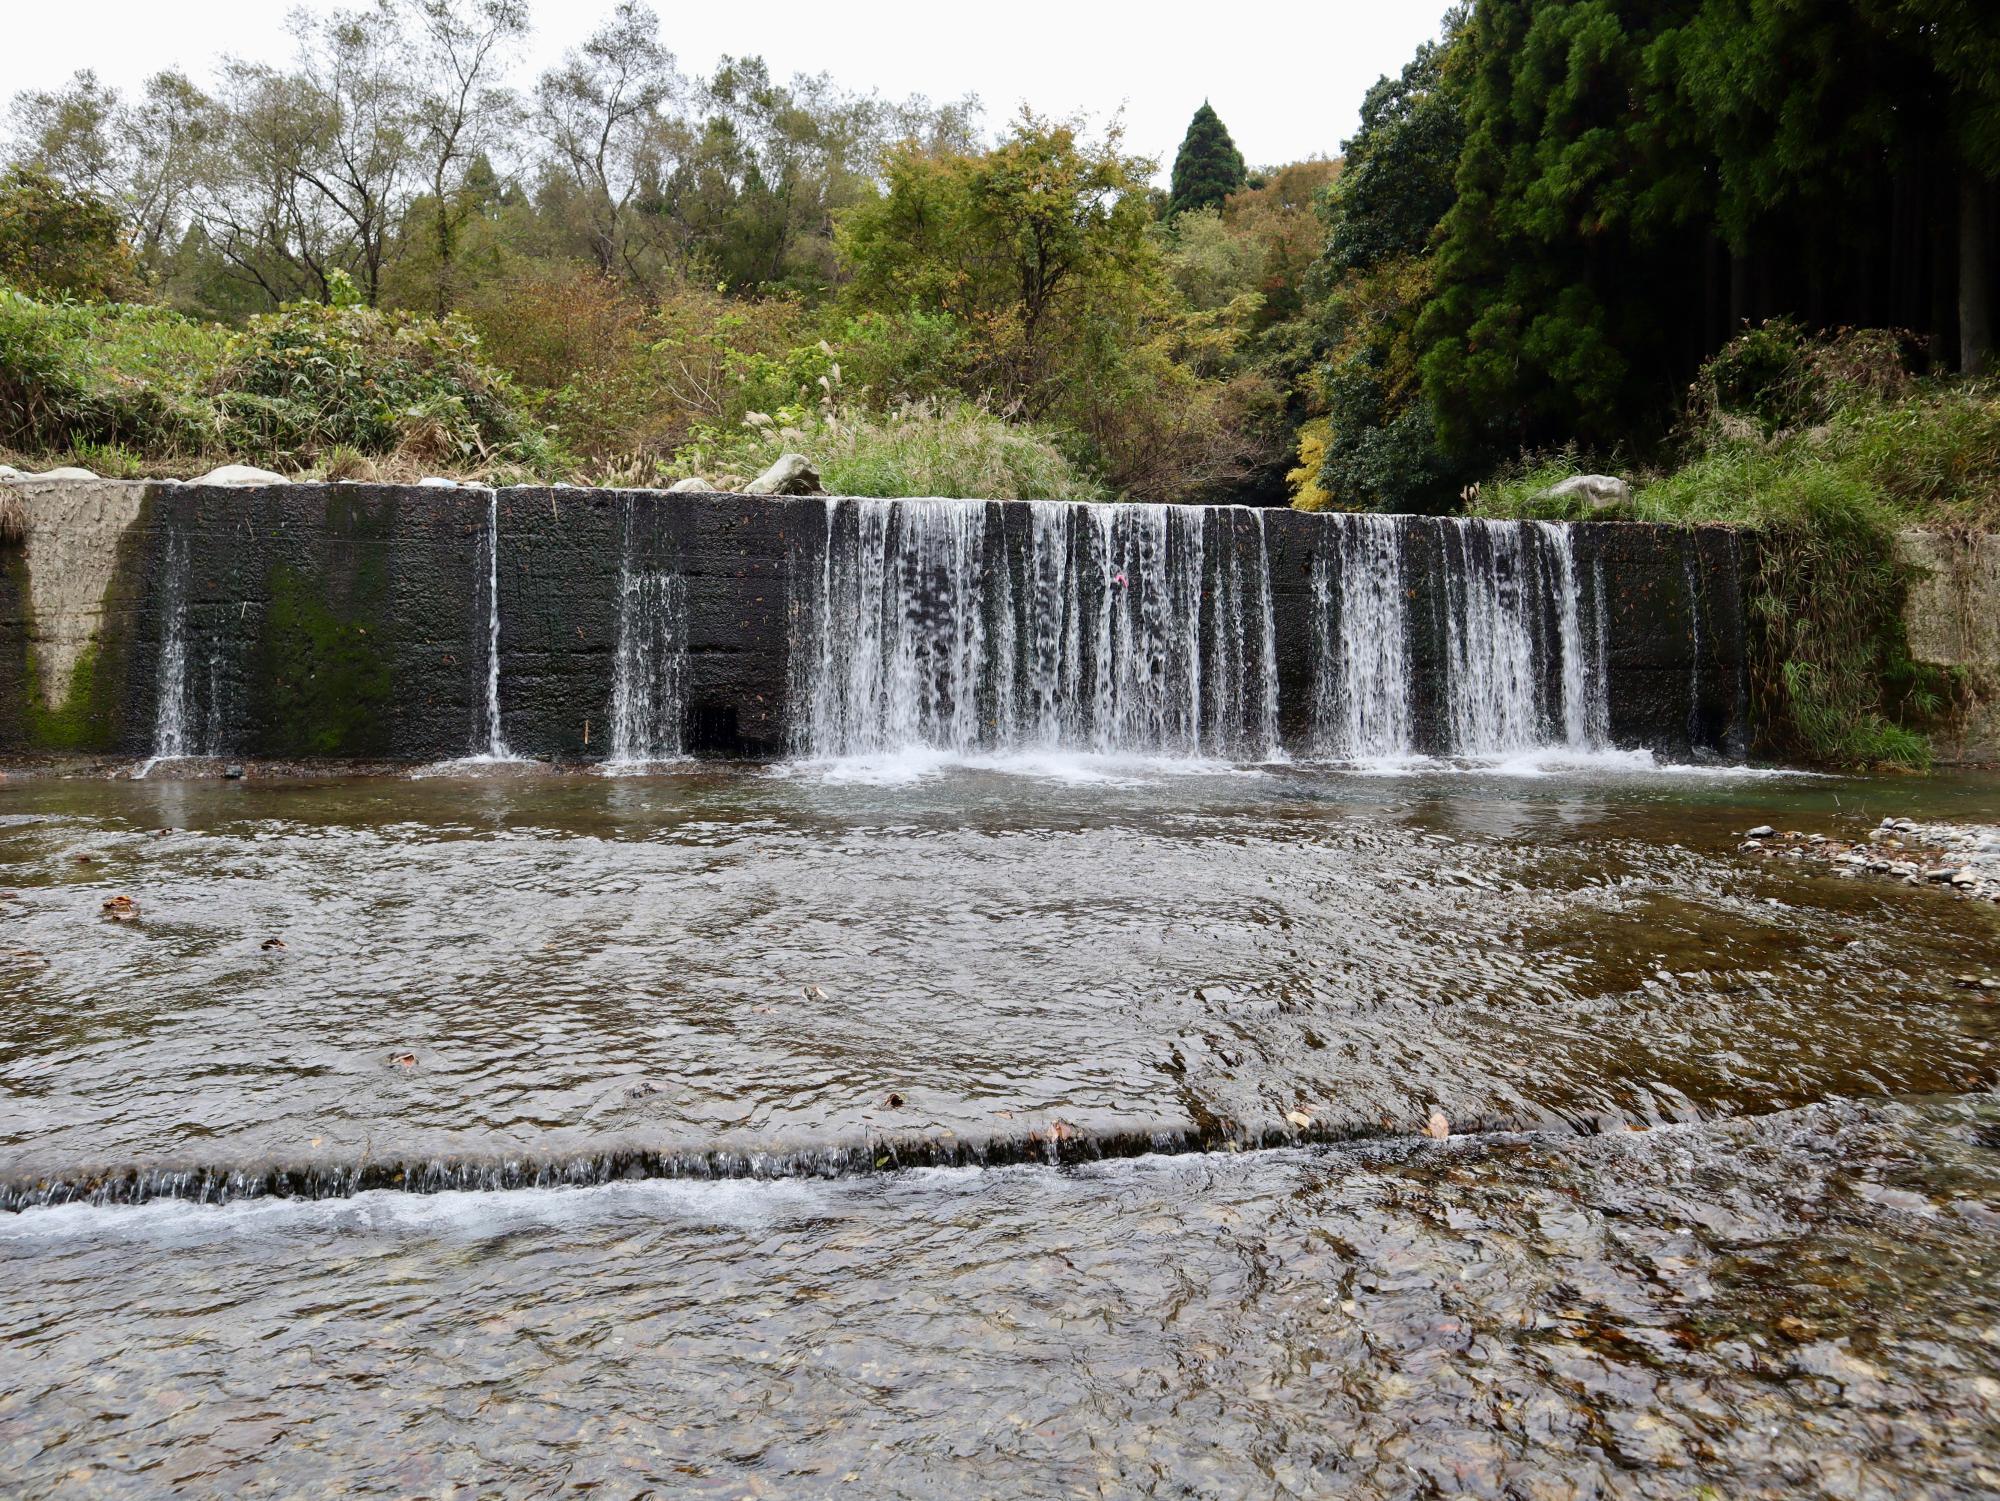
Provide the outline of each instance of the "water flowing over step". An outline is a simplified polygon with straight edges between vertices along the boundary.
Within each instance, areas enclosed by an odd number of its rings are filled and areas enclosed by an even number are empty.
[[[663,529],[659,507],[641,507],[637,496],[624,498],[617,631],[613,670],[611,766],[639,766],[676,760],[684,755],[687,660],[687,603],[685,579]]]
[[[481,553],[484,566],[485,642],[482,742],[476,739],[474,748],[475,758],[499,762],[516,759],[505,739],[500,708],[501,660],[501,627],[498,559],[500,543],[498,490],[488,490],[487,517],[481,540]]]
[[[1715,529],[1306,513],[1238,507],[677,495],[627,491],[294,485],[265,491],[159,486],[132,504],[120,578],[68,579],[68,542],[98,510],[50,507],[24,554],[40,617],[19,609],[11,624],[22,658],[0,683],[16,748],[170,758],[360,759],[474,767],[493,762],[655,764],[694,755],[859,760],[893,776],[966,759],[1066,774],[1073,758],[1257,764],[1288,756],[1341,761],[1511,763],[1587,757],[1606,765],[1745,754],[1752,719],[1743,625],[1748,544]],[[73,668],[94,641],[89,677]]]
[[[161,762],[221,754],[222,700],[220,642],[211,638],[204,650],[195,643],[190,622],[192,582],[187,536],[171,531],[162,553],[163,578],[159,596],[160,638],[155,681],[154,721],[150,750],[135,775],[143,777]],[[196,703],[198,673],[206,679],[206,708]]]
[[[1312,740],[1316,753],[1346,759],[1401,758],[1432,751],[1470,758],[1487,758],[1550,747],[1587,753],[1609,746],[1607,613],[1601,571],[1595,574],[1587,613],[1570,524],[1370,515],[1327,516],[1332,538],[1314,557],[1312,577]],[[1431,565],[1427,590],[1412,576],[1411,553],[1420,553]],[[1424,737],[1421,699],[1433,699],[1433,732]],[[1416,618],[1426,596],[1433,619]]]
[[[924,747],[951,753],[1034,747],[1266,759],[1279,751],[1275,623],[1262,513],[1243,509],[1028,502],[1026,527],[1008,528],[1003,508],[974,502],[931,499],[829,501],[819,574],[795,608],[793,659],[796,747],[810,756],[854,756]]]

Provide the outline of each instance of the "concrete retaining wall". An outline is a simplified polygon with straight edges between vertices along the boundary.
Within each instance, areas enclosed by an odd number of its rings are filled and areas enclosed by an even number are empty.
[[[2000,763],[2000,535],[1907,530],[1898,535],[1899,553],[1912,570],[1912,581],[1904,613],[1910,654],[1918,661],[1960,669],[1968,696],[1967,709],[1956,725],[1933,738],[1940,761],[1985,764]]]
[[[484,544],[490,507],[498,506],[501,694],[506,740],[519,755],[585,761],[607,753],[621,553],[631,507],[645,514],[645,549],[687,580],[689,746],[701,753],[768,757],[786,749],[794,577],[816,576],[827,527],[824,500],[538,488],[487,489],[316,485],[239,489],[100,481],[22,485],[29,521],[25,545],[0,549],[0,754],[73,750],[143,756],[152,750],[164,621],[180,590],[193,660],[184,680],[197,748],[250,757],[319,756],[428,761],[466,755],[482,746],[487,619]],[[1675,754],[1743,745],[1742,557],[1733,534],[1604,522],[1579,528],[1578,566],[1602,572],[1607,584],[1613,739]],[[1276,510],[1266,514],[1284,729],[1295,737],[1308,711],[1312,557],[1330,540],[1327,519]],[[1440,586],[1437,562],[1410,557],[1413,622],[1436,617],[1426,603]],[[1026,526],[1026,507],[1002,505],[992,515],[1003,531]],[[1419,625],[1412,648],[1434,670],[1439,643]]]

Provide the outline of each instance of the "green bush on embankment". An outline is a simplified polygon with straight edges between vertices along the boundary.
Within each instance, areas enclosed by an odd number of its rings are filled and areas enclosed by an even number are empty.
[[[554,474],[564,458],[506,376],[486,364],[467,324],[352,305],[289,305],[233,330],[153,305],[39,299],[0,284],[0,448],[46,460],[76,463],[116,477],[179,472],[230,461],[331,477],[414,478],[425,472]]]
[[[1949,712],[1961,686],[1952,675],[1910,660],[1902,620],[1909,578],[1895,551],[1894,532],[1908,526],[1992,528],[2000,522],[2000,385],[1913,378],[1895,336],[1876,330],[1816,339],[1779,320],[1744,333],[1706,365],[1691,390],[1674,467],[1634,477],[1633,518],[1672,524],[1728,523],[1756,533],[1757,572],[1747,601],[1759,722],[1765,750],[1828,765],[1927,765],[1930,753],[1925,728]],[[1473,505],[1481,515],[1576,518],[1576,502],[1549,497],[1551,485],[1589,465],[1570,452],[1528,460],[1480,490]]]
[[[1107,488],[1039,425],[1008,421],[969,401],[941,398],[877,410],[840,399],[839,370],[825,347],[739,363],[746,393],[771,408],[737,424],[701,426],[671,460],[579,461],[537,418],[536,404],[490,363],[467,322],[347,305],[293,304],[232,330],[153,305],[36,299],[0,283],[0,456],[19,455],[32,467],[71,462],[112,477],[191,474],[223,462],[245,462],[304,477],[396,481],[436,474],[501,480],[536,478],[586,483],[663,484],[691,472],[737,488],[787,450],[808,454],[831,492],[875,496],[955,495],[994,498],[1109,499]]]

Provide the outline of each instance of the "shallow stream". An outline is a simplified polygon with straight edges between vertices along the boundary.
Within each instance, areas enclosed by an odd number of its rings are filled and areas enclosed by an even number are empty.
[[[1887,816],[2000,820],[1992,779],[1852,780],[1588,760],[1466,773],[1423,764],[1354,770],[1077,756],[935,761],[888,758],[664,774],[127,781],[27,778],[0,784],[0,1167],[0,1469],[22,1493],[434,1494],[955,1495],[1981,1495],[2000,1489],[2000,1009],[1953,976],[2000,972],[2000,907],[1735,851],[1752,823],[1853,835]],[[114,894],[135,898],[136,922],[101,915]]]

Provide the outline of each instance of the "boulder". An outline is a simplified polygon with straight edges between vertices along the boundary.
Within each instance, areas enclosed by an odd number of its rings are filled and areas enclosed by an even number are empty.
[[[809,461],[800,454],[788,453],[783,455],[762,474],[745,486],[744,493],[754,495],[811,495],[821,493],[820,477]]]
[[[10,465],[0,464],[0,481],[26,478],[22,471]]]
[[[248,465],[231,464],[221,466],[195,479],[191,483],[215,486],[256,486],[285,485],[292,482],[286,477],[268,470]]]
[[[707,479],[701,476],[696,475],[682,478],[667,487],[667,493],[713,493],[713,487]]]
[[[1629,507],[1632,498],[1629,484],[1621,478],[1602,475],[1575,475],[1560,482],[1543,493],[1543,498],[1578,501],[1589,514],[1616,512]]]
[[[20,477],[26,479],[49,480],[94,480],[100,478],[93,472],[80,466],[61,466],[36,474],[25,474]]]

